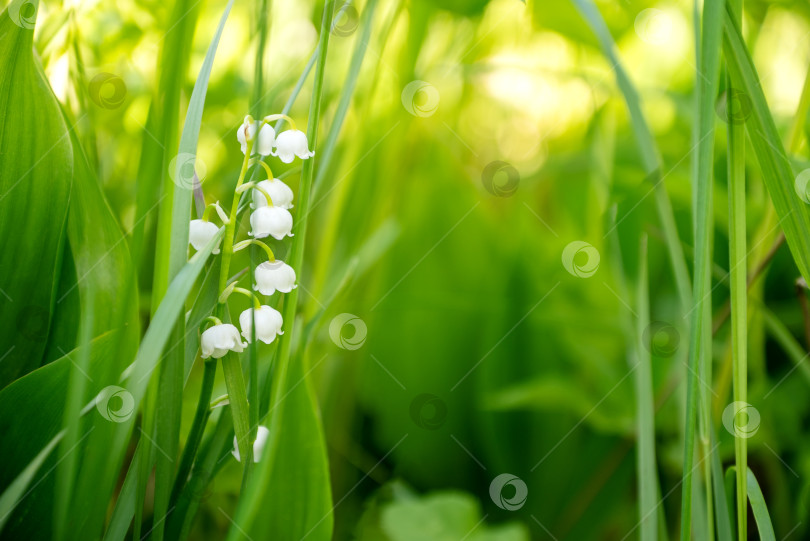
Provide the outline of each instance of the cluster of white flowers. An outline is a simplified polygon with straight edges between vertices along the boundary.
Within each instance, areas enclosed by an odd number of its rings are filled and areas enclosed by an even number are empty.
[[[295,128],[291,120],[283,115],[270,115],[258,122],[247,116],[237,132],[237,139],[244,155],[249,151],[267,171],[269,179],[243,186],[253,190],[250,221],[252,241],[246,241],[239,245],[263,244],[258,240],[271,236],[277,240],[292,236],[293,218],[288,209],[293,207],[293,192],[284,182],[272,176],[269,168],[260,160],[269,155],[277,157],[284,163],[291,163],[296,156],[306,160],[315,154],[308,149],[307,135]],[[255,321],[255,334],[257,339],[267,344],[272,343],[276,336],[283,334],[283,322],[281,313],[269,306],[260,304],[256,300],[256,306],[243,311],[238,318],[242,337],[250,341]],[[288,293],[297,287],[295,270],[284,262],[273,257],[271,250],[267,249],[270,260],[259,264],[255,269],[253,289],[263,295],[268,296],[277,292]],[[219,359],[229,351],[241,352],[248,343],[241,341],[239,330],[233,325],[216,320],[215,324],[203,332],[201,338],[202,357]],[[195,249],[200,250],[218,233],[219,228],[207,219],[208,208],[205,216],[190,223],[189,242]],[[291,123],[291,129],[282,132],[277,136],[270,122],[282,117]],[[225,224],[230,220],[216,203],[216,209]],[[238,198],[240,193],[238,185],[234,197]],[[219,245],[212,253],[219,254]],[[235,246],[233,250],[237,250],[242,246]],[[255,295],[241,290],[244,294]]]

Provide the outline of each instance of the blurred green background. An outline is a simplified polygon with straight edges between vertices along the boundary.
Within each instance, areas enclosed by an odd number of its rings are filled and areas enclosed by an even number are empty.
[[[654,206],[621,95],[588,27],[568,0],[391,1],[379,3],[358,83],[333,159],[315,186],[305,267],[299,271],[305,315],[314,316],[315,339],[307,352],[320,403],[328,443],[338,539],[419,539],[425,524],[442,524],[448,540],[619,539],[637,537],[634,436],[635,400],[622,321],[636,301],[621,286],[622,261],[611,242],[610,211],[615,208],[622,250],[633,253],[640,230],[650,235],[651,317],[668,331],[653,354],[658,462],[664,513],[672,532],[679,513],[687,320],[682,317]],[[125,232],[136,226],[136,172],[143,145],[160,138],[145,130],[172,2],[119,0],[112,2],[44,2],[36,44],[57,97],[80,110],[74,81],[79,69],[98,87],[75,129],[96,152],[103,188]],[[686,1],[596,1],[618,44],[625,67],[641,93],[645,112],[661,151],[680,236],[691,251],[690,184],[695,53],[691,3]],[[758,434],[750,440],[750,465],[760,479],[779,538],[807,539],[810,467],[807,374],[794,368],[754,309],[751,323],[750,398],[763,416]],[[252,98],[256,20],[252,2],[237,2],[225,29],[212,74],[196,161],[208,201],[229,197],[242,160],[235,134]],[[810,5],[805,1],[748,1],[745,31],[777,124],[786,132],[797,106],[810,57]],[[316,45],[321,3],[272,1],[262,115],[280,111]],[[780,318],[803,345],[803,320],[793,284],[799,275],[784,245],[752,294]],[[346,10],[331,39],[326,75],[323,138],[345,81],[365,4],[359,1]],[[223,511],[234,507],[240,480],[239,464],[231,460],[210,486],[191,536],[198,539],[219,539],[230,525]],[[713,397],[723,462],[733,461],[733,437],[719,425],[722,408],[731,401],[728,327],[715,335]],[[717,153],[714,311],[726,303],[727,221],[723,156]],[[200,19],[189,47],[191,60],[184,87],[186,101],[225,2],[199,2]],[[562,250],[573,241],[585,241],[598,251],[601,262],[592,277],[577,277],[565,269]],[[529,490],[524,506],[503,510],[490,495],[490,482],[504,472],[520,478]],[[753,160],[748,169],[748,221],[754,239],[770,205]],[[191,421],[202,367],[196,365],[185,398],[183,435]],[[304,126],[310,87],[306,84],[290,115]],[[141,298],[148,307],[151,261],[142,268]],[[338,297],[330,295],[348,264],[351,282]],[[363,322],[339,326],[330,338],[330,323],[349,313]],[[765,254],[771,243],[754,246],[754,254]],[[144,222],[154,236],[154,215]],[[284,258],[284,243],[271,247]],[[297,194],[297,174],[288,178]],[[226,392],[218,380],[215,396]]]

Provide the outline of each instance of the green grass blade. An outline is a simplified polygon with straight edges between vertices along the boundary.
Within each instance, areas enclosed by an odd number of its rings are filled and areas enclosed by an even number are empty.
[[[171,215],[169,225],[163,221],[165,214],[161,216],[159,231],[170,230],[170,241],[163,246],[168,250],[166,272],[169,280],[173,279],[186,263],[188,250],[189,223],[191,212],[193,185],[187,168],[195,162],[200,128],[210,76],[217,50],[223,30],[233,4],[232,0],[226,6],[210,44],[192,92],[179,145],[178,157],[174,164],[175,170],[171,178],[173,182],[165,182],[167,199],[171,198]],[[162,363],[158,389],[155,445],[161,452],[156,454],[153,537],[156,541],[162,540],[174,476],[178,451],[183,389],[185,381],[184,363],[185,351],[183,344],[185,333],[184,320],[176,322],[172,335],[172,346]]]
[[[728,503],[728,496],[725,488],[722,465],[720,459],[717,447],[716,436],[712,429],[711,436],[712,451],[711,453],[712,469],[711,467],[714,498],[715,520],[718,541],[733,541],[733,536]]]
[[[668,194],[661,178],[662,168],[660,155],[655,145],[655,140],[642,112],[640,96],[628,76],[618,56],[615,43],[598,9],[591,0],[572,0],[598,39],[604,55],[611,64],[616,76],[617,84],[624,97],[630,116],[631,122],[645,171],[653,184],[657,210],[662,226],[683,310],[688,310],[691,306],[690,280],[688,270],[675,223],[674,215]]]
[[[336,144],[355,91],[356,85],[370,39],[371,32],[373,27],[374,14],[377,6],[377,0],[370,0],[365,5],[360,25],[362,29],[358,37],[347,75],[332,123],[322,146],[319,168],[312,190],[313,195],[317,195],[322,184],[329,170]]]
[[[3,492],[0,496],[0,531],[1,531],[17,505],[25,495],[26,490],[36,474],[46,459],[61,440],[65,433],[64,430],[55,436],[34,458],[25,468]]]
[[[704,325],[710,326],[710,321],[704,321],[706,299],[709,295],[711,255],[710,251],[712,220],[712,174],[714,147],[715,100],[719,79],[720,51],[722,34],[721,23],[723,12],[723,0],[707,0],[704,4],[702,16],[699,62],[696,77],[698,92],[698,142],[697,173],[695,193],[695,255],[693,283],[693,298],[695,303],[691,311],[689,355],[690,372],[687,379],[687,404],[685,430],[681,520],[681,539],[685,541],[691,538],[692,514],[692,480],[694,465],[695,437],[698,414],[698,375],[700,368],[700,358],[704,340]]]
[[[758,529],[761,541],[776,541],[774,529],[770,517],[765,500],[754,473],[748,468],[747,475],[747,480],[749,488],[749,499],[754,516]]]
[[[742,37],[734,10],[729,5],[724,15],[726,57],[734,80],[739,81],[743,91],[751,99],[751,114],[746,123],[746,128],[757,158],[763,179],[778,216],[793,258],[806,281],[810,281],[810,210],[794,189],[795,177],[790,163],[767,105],[755,67]]]
[[[733,396],[735,402],[747,402],[747,330],[748,320],[747,297],[747,267],[745,165],[745,131],[743,123],[734,120],[730,114],[727,130],[728,138],[727,165],[728,171],[730,300],[731,314],[731,342],[733,373]],[[735,459],[737,474],[737,525],[738,539],[745,541],[747,537],[747,489],[745,472],[747,471],[747,441],[745,437],[735,436]],[[739,87],[739,81],[727,76],[727,96],[730,101],[731,89]],[[733,0],[737,13],[742,14],[742,0]],[[729,101],[727,107],[732,107]]]
[[[647,259],[647,237],[643,234],[640,243],[637,291],[636,350],[638,364],[635,375],[637,402],[637,433],[638,445],[637,474],[640,529],[640,540],[645,541],[656,540],[658,536],[658,480],[655,450],[655,407],[653,393],[651,354],[648,345],[644,343],[645,330],[649,327],[649,283]]]
[[[138,443],[132,460],[130,464],[122,486],[119,492],[113,512],[102,541],[124,541],[135,512],[136,506],[140,505],[137,499],[137,488],[139,469],[139,463],[145,459],[144,455],[149,452],[150,446],[145,438],[141,438]]]

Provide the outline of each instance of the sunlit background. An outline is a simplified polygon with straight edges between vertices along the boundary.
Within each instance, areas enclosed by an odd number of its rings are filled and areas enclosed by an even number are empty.
[[[392,1],[379,4],[356,90],[332,161],[316,183],[304,269],[299,270],[303,314],[316,317],[316,339],[306,352],[320,404],[329,453],[337,539],[407,541],[426,523],[446,524],[447,540],[636,539],[635,402],[622,323],[635,302],[617,281],[621,268],[611,242],[610,210],[617,212],[619,236],[631,251],[639,230],[649,233],[652,316],[672,333],[653,359],[659,471],[664,512],[671,533],[679,517],[687,321],[682,316],[653,201],[612,66],[605,61],[587,25],[568,0]],[[159,84],[159,61],[172,1],[83,1],[43,4],[35,43],[56,95],[79,115],[75,130],[96,152],[104,190],[125,232],[137,226],[135,177],[143,144],[159,136],[146,132],[148,107]],[[691,258],[691,180],[695,50],[691,1],[598,0],[658,143],[680,235]],[[777,532],[801,540],[809,534],[810,458],[807,375],[795,371],[756,313],[751,315],[750,398],[763,415],[759,433],[749,441],[751,467],[760,477]],[[196,159],[207,200],[229,199],[242,160],[235,134],[252,100],[256,39],[255,4],[236,2],[214,63]],[[785,132],[793,119],[810,59],[810,6],[806,2],[747,0],[746,36],[778,127]],[[261,114],[280,112],[316,46],[321,3],[273,1]],[[330,39],[321,138],[325,138],[347,76],[365,6],[359,1],[344,13]],[[229,460],[207,491],[191,537],[221,539],[239,491],[240,464]],[[803,322],[793,283],[798,274],[784,246],[753,296],[764,300],[798,338]],[[714,311],[727,301],[727,205],[722,156],[717,157]],[[226,1],[199,2],[199,23],[188,45],[192,58],[184,85],[186,101]],[[731,395],[728,325],[715,335],[713,404],[718,424]],[[597,270],[584,278],[566,268],[563,250],[573,241],[587,241],[601,257]],[[528,491],[524,505],[512,510],[490,493],[491,482],[505,472],[523,480]],[[754,236],[769,204],[752,156],[749,165],[749,233]],[[196,365],[186,392],[182,435],[191,423],[201,371]],[[306,84],[290,115],[305,126],[311,86]],[[93,104],[83,104],[75,89],[79,80],[99,81]],[[733,439],[720,425],[721,460],[733,462]],[[349,313],[362,323],[345,325],[330,337],[330,322]],[[148,257],[140,277],[145,319],[148,315]],[[345,266],[354,265],[349,287],[332,297]],[[154,215],[143,224],[154,237]],[[218,381],[214,396],[225,393],[224,382]],[[287,177],[297,194],[297,173]],[[284,243],[272,247],[283,258]]]

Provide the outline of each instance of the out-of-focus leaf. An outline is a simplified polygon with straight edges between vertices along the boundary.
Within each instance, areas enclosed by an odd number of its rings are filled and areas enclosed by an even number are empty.
[[[421,498],[392,502],[383,507],[381,514],[381,527],[391,541],[443,541],[453,539],[468,539],[472,541],[528,541],[529,535],[527,528],[523,524],[511,523],[495,527],[483,524],[478,502],[468,494],[448,491],[431,494]]]
[[[39,366],[44,352],[51,321],[56,285],[60,272],[73,163],[68,130],[56,101],[33,55],[32,43],[38,3],[15,0],[0,16],[0,236],[4,245],[0,255],[0,328],[4,334],[4,357],[0,367],[0,388]]]

